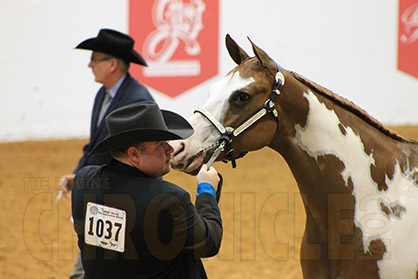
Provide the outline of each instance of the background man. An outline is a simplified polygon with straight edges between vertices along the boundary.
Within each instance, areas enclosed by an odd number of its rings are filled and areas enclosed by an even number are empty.
[[[72,182],[76,173],[83,167],[89,165],[101,165],[110,162],[111,158],[110,153],[105,153],[93,156],[86,156],[96,144],[105,138],[107,131],[104,119],[111,111],[125,105],[140,101],[153,100],[148,90],[131,76],[128,71],[131,63],[147,66],[146,62],[134,49],[134,40],[129,36],[117,31],[109,29],[101,29],[96,37],[85,40],[76,46],[76,49],[92,50],[90,62],[88,65],[92,70],[95,77],[95,81],[104,85],[98,91],[95,98],[91,119],[90,140],[83,148],[83,155],[73,173],[63,176],[60,181],[60,186],[64,194],[68,197],[72,187]],[[84,273],[79,259],[70,278],[84,279]]]
[[[77,232],[86,278],[207,278],[200,258],[213,256],[219,252],[222,236],[222,222],[216,199],[219,176],[214,168],[203,165],[197,176],[198,192],[194,208],[187,191],[161,178],[170,171],[173,149],[166,140],[185,139],[193,133],[193,129],[185,119],[173,112],[161,111],[154,102],[140,102],[120,108],[111,113],[105,120],[110,134],[89,153],[93,155],[111,151],[114,159],[108,165],[96,166],[88,166],[80,170],[75,177],[72,193],[72,208],[75,230]]]

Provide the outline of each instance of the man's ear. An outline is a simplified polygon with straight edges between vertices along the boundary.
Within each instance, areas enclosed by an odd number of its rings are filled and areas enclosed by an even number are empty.
[[[135,163],[138,164],[139,160],[140,152],[138,148],[134,146],[132,146],[127,149],[127,153],[129,160],[130,160]]]
[[[113,73],[116,69],[120,68],[119,63],[119,61],[115,58],[113,58],[109,61],[111,62],[112,71]]]

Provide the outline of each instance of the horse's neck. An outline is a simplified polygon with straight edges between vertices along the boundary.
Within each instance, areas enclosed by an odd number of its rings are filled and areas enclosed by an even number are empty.
[[[301,247],[301,257],[304,274],[318,274],[324,278],[354,278],[363,276],[376,279],[379,266],[375,263],[386,256],[393,257],[395,250],[410,249],[410,242],[394,241],[396,239],[416,239],[416,233],[411,229],[416,219],[418,192],[418,144],[401,138],[387,131],[365,115],[357,108],[326,95],[316,91],[317,88],[301,84],[295,79],[286,77],[286,87],[282,91],[277,104],[279,115],[279,128],[269,146],[279,152],[287,162],[298,184],[305,208],[307,220],[305,232]],[[316,259],[332,259],[336,261],[311,261],[311,255],[316,255]],[[404,255],[398,254],[397,261],[402,263]],[[353,274],[360,269],[362,274]],[[417,268],[414,262],[411,268]],[[342,262],[345,258],[351,260]]]
[[[350,195],[356,191],[363,195],[368,194],[361,189],[354,189],[366,184],[370,185],[368,191],[385,191],[389,187],[388,182],[393,178],[396,171],[412,167],[411,163],[405,154],[410,144],[400,141],[365,119],[364,115],[359,116],[356,112],[361,111],[355,107],[349,110],[337,100],[325,97],[317,92],[311,87],[295,84],[289,96],[281,96],[283,102],[280,106],[280,119],[285,119],[280,123],[281,127],[270,147],[281,153],[287,162],[298,183],[301,192],[306,194],[305,205],[314,207],[319,210],[328,210],[322,207],[321,203],[327,203],[330,194],[345,194]],[[417,162],[413,162],[416,167]]]

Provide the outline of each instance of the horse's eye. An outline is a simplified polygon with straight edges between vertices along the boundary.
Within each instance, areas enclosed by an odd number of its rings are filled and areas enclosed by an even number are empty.
[[[237,92],[237,94],[235,96],[234,101],[238,103],[243,103],[247,102],[250,98],[250,95],[248,93],[244,92],[240,91],[242,92]]]

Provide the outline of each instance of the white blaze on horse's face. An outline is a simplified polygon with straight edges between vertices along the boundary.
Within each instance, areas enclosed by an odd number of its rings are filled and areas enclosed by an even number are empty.
[[[231,72],[231,73],[218,82],[211,86],[209,90],[209,98],[203,106],[203,108],[211,113],[216,119],[222,123],[223,119],[224,112],[227,110],[229,105],[228,102],[232,93],[238,90],[240,90],[246,87],[255,81],[252,77],[245,79],[240,76],[238,72]]]
[[[199,167],[203,162],[205,154],[204,150],[215,144],[220,137],[219,131],[205,118],[200,113],[194,113],[189,119],[190,124],[192,125],[195,131],[191,137],[183,141],[173,142],[174,154],[176,154],[180,148],[185,148],[179,155],[175,155],[173,159],[173,167],[184,171],[189,172]],[[209,97],[203,107],[206,111],[210,112],[212,116],[222,123],[225,111],[227,111],[229,106],[228,101],[232,93],[245,87],[254,82],[254,78],[249,78],[245,79],[240,76],[238,72],[231,72],[221,80],[210,87],[209,92]],[[180,162],[187,162],[187,166],[180,166]],[[191,157],[194,161],[191,162]]]
[[[304,94],[309,104],[309,110],[306,124],[303,128],[299,125],[295,125],[296,135],[294,141],[309,155],[317,160],[321,156],[333,155],[341,161],[345,167],[341,174],[346,184],[352,183],[355,200],[354,215],[354,224],[362,230],[364,254],[370,253],[371,242],[378,240],[384,243],[386,251],[382,259],[378,261],[379,270],[381,278],[394,278],[392,273],[396,270],[396,278],[415,278],[418,259],[418,242],[412,241],[416,236],[417,225],[416,216],[412,213],[417,211],[418,203],[418,189],[413,179],[415,173],[418,169],[402,172],[399,162],[394,166],[394,176],[390,181],[387,177],[388,191],[379,191],[377,183],[373,179],[370,171],[375,162],[372,151],[369,155],[365,151],[365,146],[358,134],[355,133],[351,127],[345,125],[343,134],[340,120],[334,110],[329,109],[319,101],[315,95],[310,91]],[[400,214],[393,216],[388,216],[382,209],[382,205],[389,209],[398,208]],[[398,269],[397,264],[402,261],[408,268]]]

